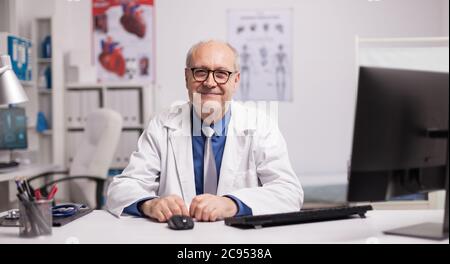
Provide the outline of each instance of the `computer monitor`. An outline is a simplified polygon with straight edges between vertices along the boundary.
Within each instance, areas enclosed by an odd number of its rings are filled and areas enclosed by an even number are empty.
[[[423,193],[443,189],[447,190],[444,224],[425,224],[384,232],[390,234],[405,235],[440,239],[448,237],[448,132],[449,110],[449,74],[445,73],[368,67],[360,67],[352,149],[351,160],[349,168],[349,182],[347,198],[349,202],[387,201],[394,197],[408,194]]]
[[[25,112],[24,108],[14,107],[7,108],[0,108],[0,150],[26,149],[28,145],[27,138],[27,125]]]

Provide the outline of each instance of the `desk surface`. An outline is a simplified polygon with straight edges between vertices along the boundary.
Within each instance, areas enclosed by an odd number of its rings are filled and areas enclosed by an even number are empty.
[[[285,243],[293,243],[297,244],[304,243],[435,243],[437,241],[396,236],[384,235],[382,231],[394,228],[426,222],[434,222],[441,223],[443,219],[443,210],[437,210],[390,211],[384,210],[368,211],[366,219],[357,218],[333,221],[244,230],[226,226],[223,221],[210,223],[206,222],[196,222],[193,230],[175,231],[168,228],[167,224],[153,222],[147,219],[128,216],[118,219],[107,212],[99,210],[62,227],[54,228],[52,236],[29,239],[18,237],[18,228],[12,227],[0,227],[0,243],[128,243],[164,243],[169,244],[173,243],[186,244],[196,243],[209,244],[219,243],[223,244],[248,243],[254,244]],[[438,242],[449,244],[449,239]]]
[[[0,171],[0,182],[5,181],[13,180],[14,178],[18,176],[25,177],[30,177],[38,175],[42,173],[44,173],[59,170],[60,168],[59,166],[51,164],[31,164],[29,165],[20,165],[14,168],[11,168],[7,170],[4,170]]]

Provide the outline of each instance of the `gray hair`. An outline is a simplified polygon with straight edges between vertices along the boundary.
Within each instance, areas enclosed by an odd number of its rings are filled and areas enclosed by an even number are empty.
[[[240,71],[240,59],[238,51],[230,44],[227,42],[222,41],[218,40],[208,40],[206,41],[201,41],[193,45],[189,50],[186,57],[186,66],[187,68],[191,67],[192,60],[192,56],[195,50],[202,45],[212,42],[220,43],[225,45],[231,49],[234,55],[235,59],[234,65],[235,71]]]

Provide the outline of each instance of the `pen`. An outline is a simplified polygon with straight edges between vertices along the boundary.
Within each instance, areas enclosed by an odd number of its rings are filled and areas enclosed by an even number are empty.
[[[25,178],[24,182],[23,180],[24,188],[26,191],[29,197],[30,201],[34,201],[34,194],[32,192],[27,180]]]
[[[55,195],[58,189],[56,185],[53,185],[47,199],[49,200],[53,199],[53,198]]]
[[[36,198],[36,200],[41,200],[42,196],[40,190],[38,189],[34,191],[34,194]]]
[[[17,187],[17,191],[18,189],[19,194],[23,194],[24,192],[23,188],[21,187],[20,180],[16,179],[15,182]]]
[[[31,195],[27,190],[22,180],[18,179],[16,182],[18,193],[22,195],[22,197],[26,199],[27,201],[31,201],[32,200],[32,196]]]

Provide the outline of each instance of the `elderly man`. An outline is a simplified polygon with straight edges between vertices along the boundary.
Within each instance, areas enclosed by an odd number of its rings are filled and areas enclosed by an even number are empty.
[[[124,213],[152,218],[164,222],[174,215],[185,215],[193,217],[198,221],[215,221],[233,216],[278,213],[300,210],[303,200],[303,191],[298,178],[293,171],[288,156],[285,142],[277,126],[256,110],[231,100],[239,85],[240,78],[238,53],[233,47],[226,43],[218,41],[205,41],[195,45],[189,50],[186,60],[185,79],[189,97],[189,103],[175,106],[154,118],[138,141],[138,150],[131,155],[129,166],[109,185],[107,205],[108,210],[115,215],[119,216]]]

